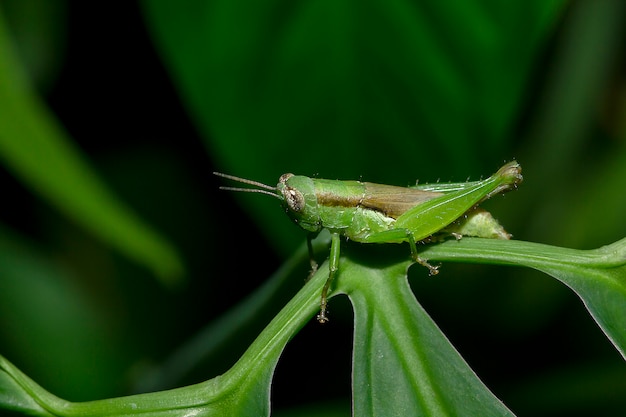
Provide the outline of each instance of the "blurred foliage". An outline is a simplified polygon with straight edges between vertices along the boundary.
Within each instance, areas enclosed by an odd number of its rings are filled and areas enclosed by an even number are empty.
[[[379,4],[355,4],[324,1],[291,5],[270,1],[249,8],[227,1],[190,0],[182,7],[166,2],[145,2],[145,8],[155,41],[209,149],[222,170],[271,184],[284,172],[335,179],[363,178],[373,182],[403,185],[419,180],[461,180],[494,172],[504,160],[512,160],[511,133],[522,106],[529,75],[562,7],[562,1],[539,1],[454,7],[434,2]],[[291,233],[276,233],[276,226],[284,222],[272,201],[245,201],[255,219],[287,255],[299,237]],[[234,21],[242,29],[233,30]]]
[[[187,285],[176,290],[164,288],[123,249],[115,251],[89,225],[96,217],[81,217],[63,209],[68,197],[85,198],[60,185],[33,187],[4,150],[0,181],[4,195],[0,210],[0,351],[51,392],[76,401],[127,393],[159,371],[158,365],[216,317],[252,292],[305,237],[286,219],[274,200],[252,195],[232,196],[217,190],[218,181],[209,177],[213,169],[273,184],[283,172],[404,185],[419,182],[476,179],[515,157],[523,165],[525,182],[517,192],[485,205],[516,238],[581,249],[598,247],[626,236],[626,202],[621,193],[626,177],[624,43],[624,3],[619,0],[472,2],[461,6],[435,1],[371,3],[303,2],[153,1],[96,7],[84,2],[1,0],[0,5],[20,67],[19,74],[54,125],[58,125],[79,163],[116,203],[133,212],[133,220],[157,231],[184,258]],[[524,269],[446,264],[437,279],[427,279],[423,271],[411,270],[411,283],[420,302],[492,391],[519,415],[588,415],[624,409],[624,385],[615,383],[626,370],[623,362],[570,290],[545,275]],[[273,397],[278,408],[345,398],[349,395],[351,312],[339,296],[333,300],[333,322],[323,328],[308,325],[290,342],[278,366]],[[226,370],[303,280],[293,279],[269,308],[218,352],[220,360],[205,360],[188,376],[169,381],[173,385],[208,379]],[[35,160],[26,156],[42,152],[16,129],[2,140],[16,148],[52,181],[62,168],[49,169],[46,153]],[[14,124],[24,116],[2,95],[0,119]],[[15,83],[1,61],[0,90],[15,93]]]
[[[3,110],[0,114],[0,153],[8,170],[48,202],[109,244],[140,263],[152,268],[165,281],[175,281],[181,274],[181,261],[173,248],[116,199],[94,173],[83,157],[69,140],[65,132],[41,101],[24,78],[3,25],[0,21],[0,39],[1,51],[0,60],[4,81],[0,86],[0,100],[3,104]]]

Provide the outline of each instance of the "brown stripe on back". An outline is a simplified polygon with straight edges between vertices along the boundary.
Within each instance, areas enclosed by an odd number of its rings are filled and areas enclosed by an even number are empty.
[[[355,207],[359,206],[363,198],[363,196],[358,195],[342,196],[332,193],[317,193],[317,200],[318,204],[329,207]]]
[[[362,183],[365,187],[363,194],[341,195],[330,192],[320,192],[316,195],[318,204],[328,207],[360,207],[377,211],[396,219],[408,210],[424,202],[443,195],[443,193],[419,190],[411,188],[386,185],[371,183]]]

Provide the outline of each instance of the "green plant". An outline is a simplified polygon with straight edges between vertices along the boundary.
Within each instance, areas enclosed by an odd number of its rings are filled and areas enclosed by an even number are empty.
[[[408,285],[406,274],[409,262],[395,254],[379,257],[375,250],[352,249],[341,265],[336,291],[350,296],[355,312],[355,333],[353,367],[354,415],[513,415],[482,383],[418,303]],[[49,394],[4,360],[0,362],[3,406],[12,409],[41,416],[114,416],[144,414],[157,416],[214,415],[268,415],[270,410],[269,397],[273,370],[285,345],[316,312],[318,295],[328,275],[324,266],[281,311],[236,364],[226,373],[203,383],[175,390],[85,403],[69,403]],[[481,261],[526,265],[548,273],[572,288],[582,299],[592,315],[623,356],[626,351],[626,334],[623,330],[623,308],[626,303],[626,239],[595,251],[577,251],[525,242],[467,238],[459,242],[447,242],[429,247],[425,252],[433,259],[476,262]],[[319,355],[332,355],[332,343],[320,340]]]

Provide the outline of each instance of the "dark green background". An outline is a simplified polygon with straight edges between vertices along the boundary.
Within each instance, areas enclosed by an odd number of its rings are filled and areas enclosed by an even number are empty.
[[[304,239],[304,233],[289,222],[272,198],[219,192],[215,169],[273,184],[284,171],[327,178],[356,179],[399,185],[420,182],[477,179],[493,173],[503,162],[516,158],[524,169],[525,182],[518,191],[484,204],[516,238],[582,249],[598,247],[625,236],[626,126],[624,119],[624,7],[620,1],[536,1],[412,2],[152,1],[102,5],[79,2],[3,0],[0,5],[26,73],[92,169],[136,215],[163,235],[182,255],[185,284],[173,289],[161,284],[150,270],[116,251],[53,206],[14,171],[8,159],[0,170],[0,243],[0,352],[53,393],[74,401],[131,393],[168,354],[262,283]],[[417,297],[479,376],[518,415],[601,415],[624,407],[626,366],[572,292],[546,275],[516,268],[445,264],[435,279],[416,266],[410,273]],[[349,407],[351,318],[347,300],[332,299],[333,321],[323,328],[312,321],[288,346],[277,370],[273,397],[276,408],[331,401]],[[176,385],[208,379],[227,369],[259,331],[262,320],[243,337]],[[301,280],[292,283],[294,292],[307,274],[303,264]]]

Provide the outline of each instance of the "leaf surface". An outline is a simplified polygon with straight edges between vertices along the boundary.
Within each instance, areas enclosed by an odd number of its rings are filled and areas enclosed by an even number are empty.
[[[578,250],[516,240],[500,241],[489,239],[464,238],[457,242],[450,241],[437,245],[431,245],[422,254],[429,259],[446,261],[492,263],[527,266],[549,274],[569,287],[579,296],[594,319],[622,356],[626,359],[626,238],[606,246],[591,250]]]

